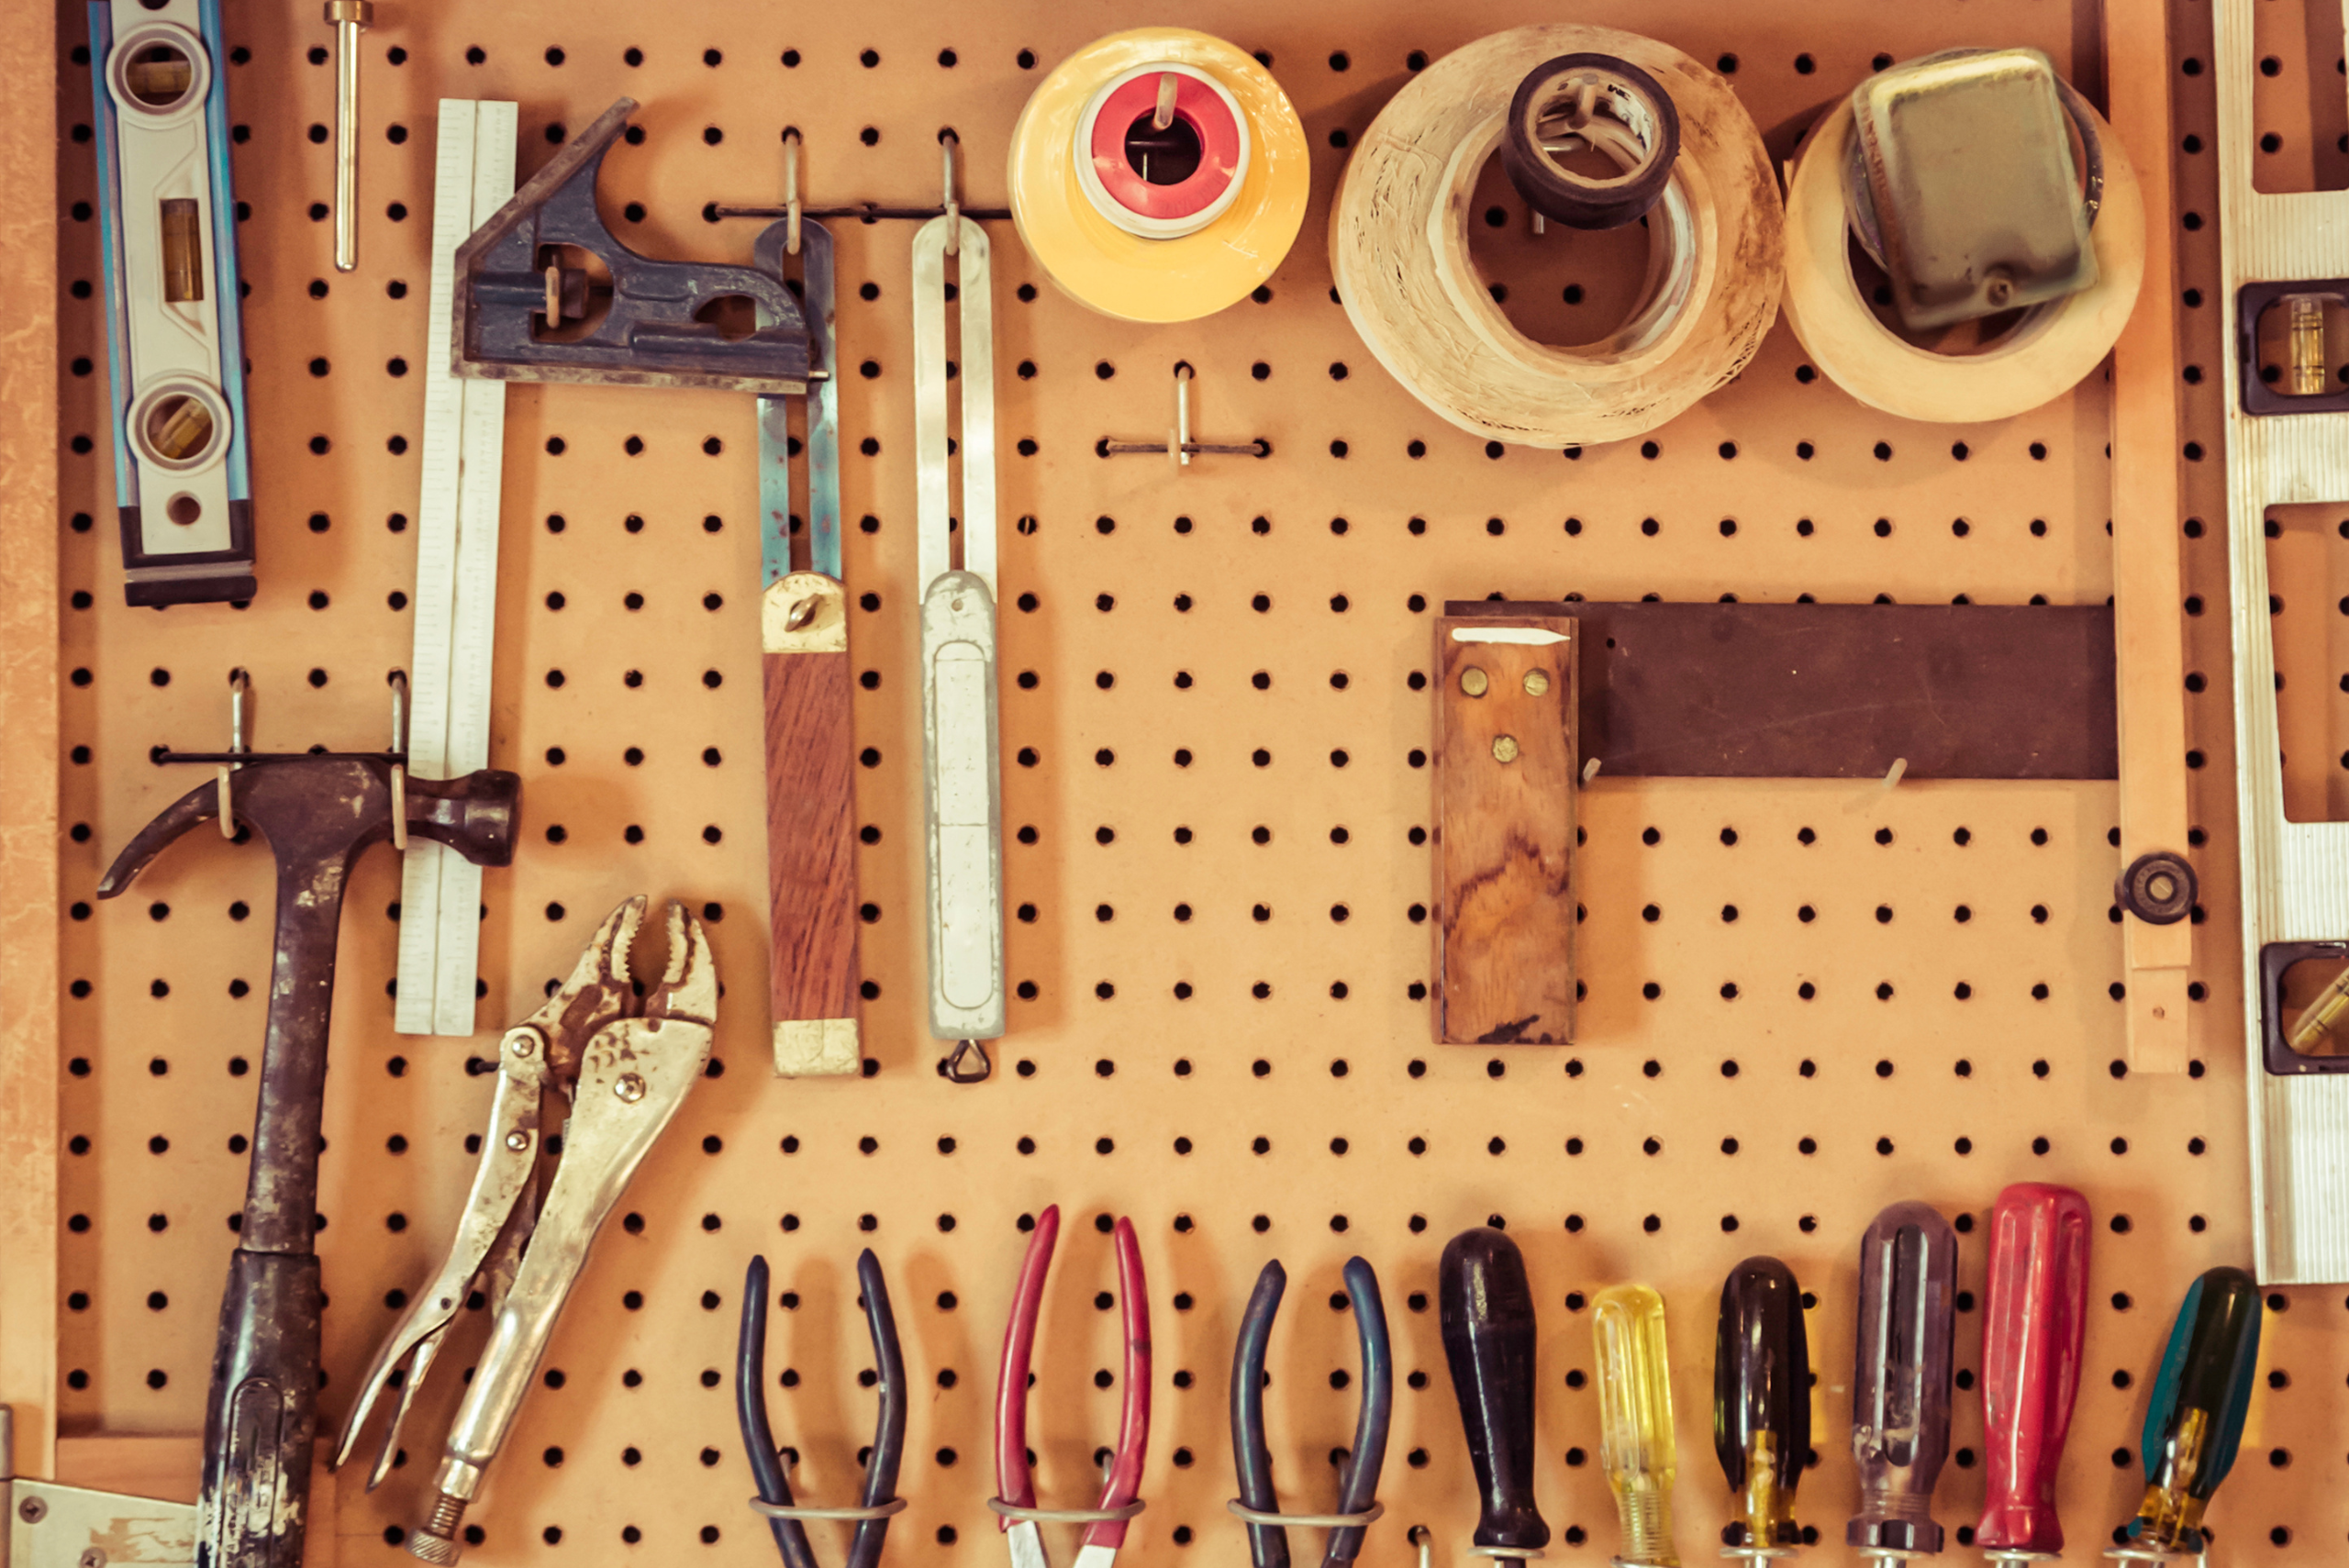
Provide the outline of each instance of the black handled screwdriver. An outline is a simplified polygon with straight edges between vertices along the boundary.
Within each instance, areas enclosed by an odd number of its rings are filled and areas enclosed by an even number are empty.
[[[1724,1549],[1724,1556],[1750,1558],[1791,1556],[1803,1539],[1792,1517],[1794,1498],[1809,1451],[1810,1372],[1800,1289],[1787,1265],[1774,1257],[1753,1257],[1735,1266],[1722,1289],[1716,1350],[1714,1417],[1716,1454],[1742,1516],[1739,1542]]]
[[[1498,1555],[1534,1555],[1548,1543],[1551,1532],[1538,1511],[1533,1493],[1536,1320],[1523,1260],[1516,1244],[1498,1229],[1478,1227],[1453,1237],[1442,1254],[1439,1277],[1439,1312],[1442,1340],[1483,1506],[1473,1545]]]

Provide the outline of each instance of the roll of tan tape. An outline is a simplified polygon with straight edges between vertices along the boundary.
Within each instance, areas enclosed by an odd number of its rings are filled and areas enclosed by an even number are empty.
[[[1816,367],[1861,403],[1898,417],[1931,422],[1979,422],[2005,418],[2044,405],[2091,373],[2110,351],[2133,308],[2144,269],[2145,216],[2137,179],[2117,136],[2097,117],[2104,169],[2102,203],[2091,235],[2099,275],[2090,287],[2023,312],[2015,325],[1972,353],[1942,353],[1901,337],[1876,315],[1854,277],[1842,172],[1853,131],[1852,108],[1841,99],[1809,133],[1787,189],[1787,311],[1790,323]]]
[[[1542,24],[1486,37],[1438,61],[1416,76],[1378,115],[1346,168],[1331,214],[1329,249],[1341,303],[1367,345],[1391,373],[1432,410],[1466,431],[1507,442],[1559,447],[1632,438],[1663,424],[1732,376],[1751,359],[1776,315],[1783,236],[1777,186],[1757,129],[1724,79],[1669,46],[1637,35],[1582,25]],[[1648,215],[1652,257],[1645,288],[1629,320],[1605,339],[1572,348],[1538,344],[1517,330],[1494,302],[1468,251],[1469,208],[1479,172],[1502,139],[1512,95],[1528,72],[1560,54],[1610,54],[1642,68],[1670,96],[1680,118],[1680,151],[1664,197]]]
[[[1178,28],[1147,28],[1098,39],[1059,63],[1030,96],[1012,134],[1009,155],[1009,200],[1023,241],[1063,293],[1102,314],[1136,321],[1170,322],[1200,317],[1236,302],[1268,279],[1285,257],[1301,225],[1310,184],[1303,125],[1281,87],[1253,57],[1210,35]]]

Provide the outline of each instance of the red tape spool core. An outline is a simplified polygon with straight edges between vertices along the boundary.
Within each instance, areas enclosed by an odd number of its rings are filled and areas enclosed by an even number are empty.
[[[1102,103],[1094,124],[1090,150],[1095,173],[1111,200],[1140,217],[1163,221],[1179,220],[1199,213],[1222,197],[1237,179],[1242,147],[1241,128],[1229,105],[1203,81],[1182,73],[1152,72],[1119,85]],[[1154,117],[1162,76],[1173,74],[1175,82],[1174,115],[1196,133],[1201,145],[1200,163],[1187,178],[1176,183],[1156,184],[1148,182],[1128,159],[1125,143],[1134,121]]]

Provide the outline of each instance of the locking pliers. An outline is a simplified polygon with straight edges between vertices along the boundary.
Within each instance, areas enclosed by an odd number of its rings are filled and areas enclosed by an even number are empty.
[[[521,1403],[597,1229],[707,1064],[713,1040],[718,988],[709,943],[698,921],[677,902],[666,905],[668,956],[664,977],[638,1002],[628,959],[648,902],[640,895],[625,902],[604,921],[566,982],[536,1012],[507,1030],[498,1045],[498,1076],[480,1165],[448,1257],[378,1350],[342,1430],[333,1462],[343,1463],[384,1390],[396,1387],[397,1397],[368,1486],[372,1490],[391,1469],[399,1427],[460,1307],[477,1284],[495,1325],[449,1433],[426,1514],[408,1538],[408,1551],[425,1562],[451,1565],[459,1558],[462,1519]],[[541,1096],[551,1087],[569,1098],[561,1157],[540,1199]]]

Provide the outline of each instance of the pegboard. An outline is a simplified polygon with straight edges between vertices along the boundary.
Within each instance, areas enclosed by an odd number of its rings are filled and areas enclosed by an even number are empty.
[[[1547,17],[1496,0],[1441,9],[1199,4],[1182,19],[1261,51],[1296,102],[1314,148],[1313,205],[1296,249],[1256,301],[1168,328],[1116,323],[1058,295],[996,226],[1008,967],[1017,993],[996,1075],[956,1088],[921,1026],[917,685],[907,227],[837,225],[869,1073],[861,1081],[776,1082],[768,1075],[753,415],[748,399],[700,393],[517,386],[508,402],[494,762],[525,777],[522,850],[486,880],[480,1035],[472,1044],[395,1036],[394,857],[373,855],[348,900],[328,1107],[320,1240],[329,1304],[322,1426],[339,1420],[372,1348],[443,1251],[473,1167],[489,1088],[473,1070],[623,895],[689,898],[709,922],[728,986],[717,1061],[607,1228],[473,1519],[476,1562],[766,1561],[728,1386],[743,1265],[774,1263],[770,1396],[804,1493],[845,1500],[872,1426],[852,1262],[878,1251],[898,1307],[914,1399],[896,1561],[978,1562],[999,1550],[985,1500],[995,1363],[1024,1225],[1057,1200],[1072,1219],[1043,1316],[1035,1441],[1047,1501],[1090,1497],[1092,1451],[1115,1434],[1116,1314],[1098,1216],[1130,1214],[1142,1238],[1156,1344],[1155,1425],[1129,1554],[1150,1564],[1235,1561],[1226,1391],[1236,1320],[1256,1269],[1278,1257],[1296,1284],[1272,1348],[1275,1473],[1286,1501],[1326,1507],[1356,1396],[1352,1325],[1331,1307],[1342,1260],[1359,1251],[1379,1268],[1394,1324],[1399,1389],[1386,1477],[1364,1560],[1411,1561],[1405,1530],[1425,1523],[1441,1562],[1463,1559],[1476,1507],[1431,1301],[1442,1239],[1504,1218],[1526,1253],[1542,1316],[1539,1491],[1558,1560],[1604,1562],[1616,1520],[1598,1463],[1586,1296],[1643,1278],[1669,1301],[1682,1462],[1678,1541],[1699,1562],[1730,1514],[1707,1422],[1714,1305],[1739,1258],[1788,1259],[1818,1309],[1811,1315],[1820,1457],[1801,1492],[1830,1562],[1857,1494],[1846,1443],[1856,1239],[1881,1205],[1927,1199],[1956,1216],[2022,1178],[2080,1187],[2098,1218],[2087,1372],[2064,1477],[2064,1517],[2085,1559],[2135,1506],[2144,1388],[2176,1299],[2196,1271],[2247,1256],[2217,388],[2189,368],[2182,520],[2196,832],[2209,923],[2197,942],[2194,1072],[2127,1075],[2110,784],[1844,784],[1598,779],[1583,801],[1581,973],[1588,983],[1572,1048],[1433,1047],[1424,987],[1431,621],[1446,597],[2099,602],[2108,595],[2108,395],[2095,381],[2026,417],[1984,427],[1924,427],[1874,415],[1812,374],[1783,320],[1737,383],[1643,441],[1576,452],[1490,449],[1445,425],[1386,378],[1333,301],[1321,235],[1347,143],[1424,60],[1489,31]],[[269,954],[270,864],[259,851],[192,836],[145,873],[128,897],[90,903],[99,872],[137,827],[191,782],[149,749],[217,745],[244,665],[263,748],[381,743],[387,672],[406,663],[435,100],[519,101],[523,177],[622,92],[642,102],[640,144],[615,148],[603,210],[638,248],[662,256],[744,260],[755,225],[709,222],[708,203],[778,200],[781,130],[804,136],[811,202],[933,198],[941,126],[968,151],[963,201],[1003,202],[1003,150],[1042,72],[1095,36],[1155,17],[1108,6],[384,6],[366,40],[361,270],[331,271],[330,32],[306,0],[231,6],[229,68],[262,590],[250,607],[122,608],[103,420],[88,71],[83,50],[60,62],[63,996],[61,1416],[68,1431],[190,1432],[199,1427],[224,1254],[243,1178]],[[1576,17],[1653,33],[1723,69],[1781,156],[1816,109],[1881,63],[1962,42],[2032,43],[2099,97],[2099,7],[2054,2],[1600,6]],[[2336,1292],[2273,1296],[2246,1456],[2212,1517],[2234,1562],[2339,1561],[2349,1328]],[[1587,336],[1631,283],[1632,239],[1529,234],[1521,203],[1489,172],[1481,252],[1531,329]],[[2208,0],[2176,0],[2182,303],[2188,361],[2217,364]],[[474,1338],[455,1344],[406,1433],[406,1462],[373,1496],[342,1488],[333,1528],[355,1564],[409,1561],[400,1551]],[[1268,439],[1274,455],[1201,461],[1176,478],[1159,459],[1095,455],[1102,438],[1156,439],[1174,366],[1197,367],[1194,429],[1209,441]],[[1962,1391],[1938,1510],[1961,1551],[1980,1503],[1980,1405]],[[2260,7],[2263,40],[2297,61],[2310,49],[2296,0]],[[2298,76],[2263,102],[2299,139],[2310,105]],[[1959,1366],[1979,1359],[1973,1295],[1960,1298]],[[1963,1236],[1962,1288],[1977,1293],[1978,1226]],[[59,7],[61,50],[85,35],[79,6]]]

